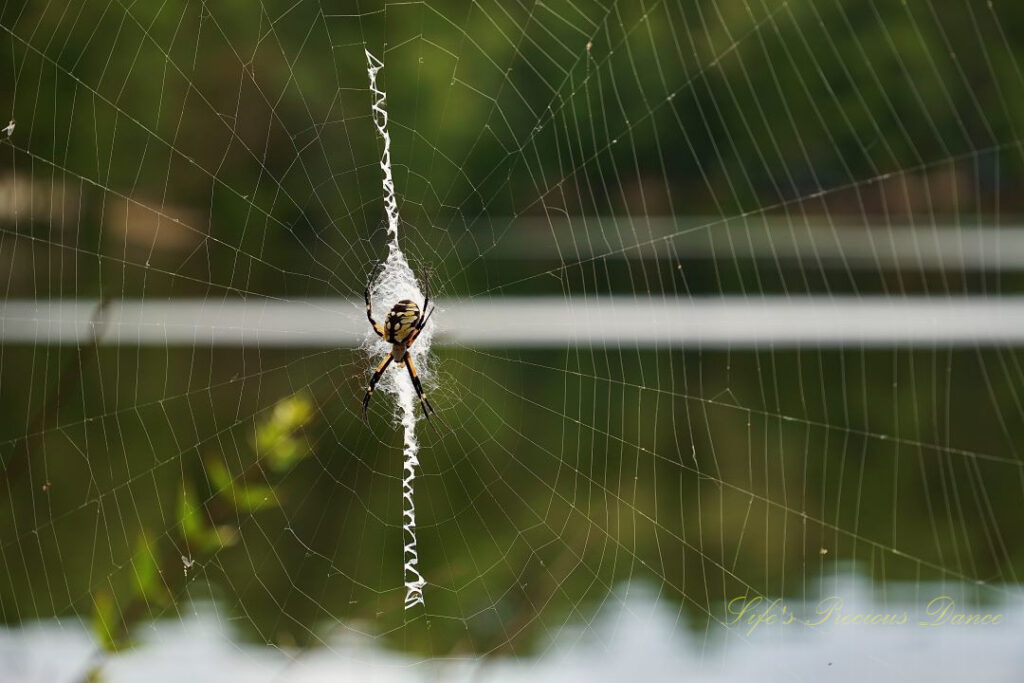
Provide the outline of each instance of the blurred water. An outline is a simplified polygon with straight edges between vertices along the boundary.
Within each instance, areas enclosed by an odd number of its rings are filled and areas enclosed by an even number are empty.
[[[763,623],[751,629],[746,617],[733,624],[718,623],[707,631],[686,627],[678,609],[663,601],[645,584],[622,585],[613,593],[591,623],[564,628],[552,636],[536,657],[445,658],[428,661],[385,649],[369,635],[355,635],[357,626],[325,637],[327,645],[304,650],[255,645],[240,640],[214,604],[197,604],[183,611],[183,619],[149,622],[138,629],[139,646],[115,655],[102,655],[87,626],[76,620],[46,620],[0,631],[0,681],[80,681],[95,667],[105,681],[292,681],[365,680],[388,681],[549,681],[694,680],[733,683],[757,681],[815,681],[826,675],[836,681],[964,681],[1018,681],[1024,660],[1019,644],[1024,636],[1024,592],[1018,587],[994,589],[1004,597],[979,604],[969,599],[973,587],[963,584],[890,584],[883,599],[860,574],[845,573],[823,579],[816,597],[784,604],[798,618],[791,623]],[[999,625],[920,625],[944,620],[927,604],[942,595],[955,602],[952,611],[1001,616]],[[835,599],[842,599],[841,613],[852,619],[855,615],[906,614],[906,624],[838,624]],[[833,608],[826,623],[820,623],[824,604]],[[723,604],[721,622],[730,620]]]

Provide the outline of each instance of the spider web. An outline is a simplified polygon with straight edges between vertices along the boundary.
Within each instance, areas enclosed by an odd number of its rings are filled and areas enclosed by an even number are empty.
[[[809,625],[751,632],[735,623],[729,601],[779,598],[804,610],[855,583],[873,611],[919,608],[944,593],[967,605],[1011,605],[1024,556],[1017,540],[1024,478],[1018,446],[1024,423],[1020,339],[928,331],[919,343],[766,343],[752,318],[705,345],[652,335],[664,318],[623,330],[624,311],[706,304],[713,315],[738,304],[822,302],[837,326],[852,302],[886,311],[922,296],[965,312],[991,300],[1018,307],[1020,182],[1021,10],[999,3],[751,2],[356,3],[350,11],[321,1],[263,2],[243,10],[202,3],[114,3],[7,3],[0,13],[13,132],[0,149],[0,261],[5,272],[0,357],[0,454],[8,503],[0,516],[0,611],[12,628],[44,619],[116,651],[162,625],[209,614],[239,642],[265,646],[294,664],[321,652],[348,654],[346,637],[411,658],[442,657],[476,664],[506,655],[556,656],[564,640],[614,645],[648,607],[665,617],[659,631],[693,644],[701,662],[813,630]],[[428,394],[453,433],[419,432],[415,552],[425,577],[424,603],[405,611],[403,484],[407,447],[390,397],[375,399],[368,430],[359,420],[359,400],[382,349],[371,346],[360,293],[389,244],[365,53],[381,59],[407,280],[402,284],[418,302],[425,272],[440,306],[416,358]],[[567,318],[593,327],[598,336],[531,343]],[[116,672],[121,659],[95,648],[81,665]],[[358,326],[354,341],[327,343],[319,332]],[[210,324],[170,314],[179,303],[215,318]],[[383,287],[374,303],[379,317],[399,290]],[[236,304],[258,312],[240,323],[226,314]],[[315,319],[310,331],[268,310]],[[289,343],[248,334],[277,326]]]
[[[370,88],[374,96],[373,112],[374,124],[383,142],[383,151],[380,165],[383,176],[382,187],[389,234],[388,254],[379,277],[375,276],[370,286],[385,303],[404,300],[410,297],[419,300],[422,295],[399,244],[399,218],[392,172],[389,134],[387,128],[386,95],[377,85],[378,74],[383,67],[382,62],[366,50]],[[417,394],[410,377],[390,383],[391,391],[397,396],[405,438],[402,486],[403,505],[404,565],[406,594],[404,606],[407,610],[423,603],[423,588],[426,582],[418,569],[418,560],[413,483],[418,462],[419,443],[415,433]],[[431,332],[419,333],[418,344],[409,352],[421,360],[429,351]],[[383,339],[377,344],[381,353],[392,359],[388,345]],[[426,319],[430,312],[426,300],[421,313]]]

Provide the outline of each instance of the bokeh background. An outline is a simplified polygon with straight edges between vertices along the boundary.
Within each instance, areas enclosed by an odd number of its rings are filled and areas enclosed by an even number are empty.
[[[186,625],[198,610],[228,628],[236,648],[261,648],[295,662],[348,636],[409,663],[440,657],[474,664],[545,657],[566,633],[620,642],[596,625],[609,610],[631,612],[630,590],[658,606],[657,633],[696,644],[697,659],[717,660],[707,635],[750,643],[726,607],[738,595],[813,604],[853,578],[874,610],[951,593],[972,611],[1008,611],[1024,564],[1021,524],[1024,358],[1013,339],[965,344],[637,346],[615,344],[480,348],[443,341],[443,308],[426,384],[451,433],[418,426],[423,445],[416,494],[421,568],[428,580],[425,609],[402,611],[401,440],[389,397],[377,397],[367,429],[357,411],[373,360],[360,346],[123,344],[4,338],[14,302],[84,301],[99,330],[112,301],[342,302],[360,316],[366,277],[386,251],[378,140],[372,125],[364,49],[382,57],[404,252],[442,302],[501,297],[531,297],[751,300],[766,296],[870,299],[1011,297],[1020,293],[1024,96],[1024,5],[1012,2],[562,2],[86,2],[6,2],[0,10],[0,92],[16,126],[0,147],[0,280],[7,313],[0,320],[0,447],[4,504],[0,506],[0,615],[11,643],[38,626],[81,635],[88,653],[73,677],[115,675],[159,624]],[[950,652],[1006,636],[992,628],[951,637]],[[823,666],[809,646],[786,656]],[[889,652],[883,660],[896,667],[907,653]]]

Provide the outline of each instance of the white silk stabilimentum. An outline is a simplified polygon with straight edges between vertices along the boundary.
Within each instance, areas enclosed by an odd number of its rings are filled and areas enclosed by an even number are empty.
[[[374,124],[384,143],[380,166],[383,173],[382,188],[388,224],[389,252],[382,269],[372,284],[371,294],[374,308],[379,318],[399,300],[410,299],[422,306],[424,300],[415,276],[399,246],[399,216],[391,167],[390,138],[387,128],[386,94],[377,86],[377,74],[383,67],[383,63],[366,50],[370,88],[373,94],[372,115]],[[415,431],[417,419],[415,390],[403,366],[394,364],[380,381],[382,390],[396,396],[401,422],[404,429],[404,458],[402,482],[405,604],[407,610],[418,604],[424,604],[423,589],[426,583],[418,568],[418,561],[413,483],[419,462],[417,457],[419,446]],[[433,323],[422,331],[409,351],[422,377],[426,376],[426,357],[430,349]],[[390,345],[375,337],[371,349],[377,359],[390,352]]]

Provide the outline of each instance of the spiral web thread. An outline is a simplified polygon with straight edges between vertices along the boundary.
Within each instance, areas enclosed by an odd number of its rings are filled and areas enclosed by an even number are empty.
[[[388,115],[385,107],[386,93],[377,87],[377,74],[384,67],[382,62],[366,49],[370,90],[373,94],[372,115],[374,124],[384,144],[380,165],[383,175],[382,184],[384,203],[388,221],[389,253],[382,270],[374,286],[374,291],[386,293],[391,301],[400,297],[398,291],[407,292],[410,296],[400,298],[421,298],[415,277],[399,245],[398,238],[399,217],[391,166],[390,137],[387,128]],[[417,457],[419,446],[415,431],[416,419],[414,389],[403,373],[393,372],[397,379],[391,386],[397,397],[404,433],[404,454],[402,485],[403,506],[404,584],[406,589],[405,610],[424,603],[423,590],[426,582],[418,568],[418,560],[413,482],[419,462]],[[417,356],[425,353],[429,347],[429,339],[424,339],[422,334],[418,342]]]

